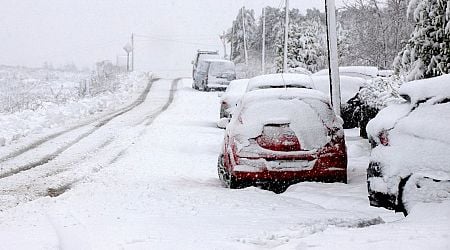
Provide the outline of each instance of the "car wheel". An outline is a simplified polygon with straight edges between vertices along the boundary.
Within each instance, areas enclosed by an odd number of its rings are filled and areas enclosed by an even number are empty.
[[[241,187],[241,186],[234,176],[227,171],[224,166],[224,156],[225,155],[221,154],[218,159],[218,167],[217,165],[219,178],[221,180],[225,187],[232,189],[242,188]]]
[[[424,202],[426,203],[433,202],[439,202],[445,199],[450,199],[450,180],[439,180],[424,176],[418,175],[411,175],[401,181],[399,187],[399,198],[398,196],[399,206],[398,211],[403,212],[405,216],[407,215],[416,204]]]

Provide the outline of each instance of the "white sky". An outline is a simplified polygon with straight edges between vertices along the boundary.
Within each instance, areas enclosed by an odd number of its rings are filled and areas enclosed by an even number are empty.
[[[124,55],[123,47],[132,32],[152,38],[136,37],[136,68],[141,70],[164,71],[179,71],[188,72],[191,60],[197,48],[218,49],[222,48],[218,35],[230,26],[239,9],[243,4],[259,13],[264,5],[282,6],[282,0],[143,0],[0,0],[0,38],[2,49],[0,56],[0,64],[10,65],[41,66],[46,60],[56,65],[73,62],[79,66],[92,66],[96,61],[107,59],[115,61],[117,55]],[[290,7],[303,10],[314,7],[323,10],[324,2],[317,0],[290,0]]]

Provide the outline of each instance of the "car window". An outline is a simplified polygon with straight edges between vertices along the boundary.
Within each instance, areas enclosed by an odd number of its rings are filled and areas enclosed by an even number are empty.
[[[212,62],[210,65],[209,71],[209,75],[216,76],[218,76],[225,73],[229,74],[233,74],[235,73],[234,64],[230,62]]]

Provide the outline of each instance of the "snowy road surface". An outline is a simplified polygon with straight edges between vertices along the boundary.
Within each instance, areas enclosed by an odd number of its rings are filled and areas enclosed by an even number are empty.
[[[215,125],[218,117],[219,107],[217,94],[197,92],[190,88],[191,81],[161,80],[155,82],[143,104],[117,117],[67,149],[46,164],[0,179],[0,197],[4,211],[0,212],[0,249],[260,249],[264,248],[287,249],[450,249],[450,203],[417,206],[407,218],[380,208],[369,207],[367,198],[365,170],[368,163],[369,144],[357,136],[357,131],[346,130],[349,156],[349,184],[300,183],[291,187],[284,193],[279,195],[256,188],[233,190],[223,188],[217,177],[216,162],[223,134]],[[70,189],[56,197],[42,196],[49,188],[67,185]],[[176,93],[172,104],[170,93]],[[170,91],[173,86],[177,91]]]

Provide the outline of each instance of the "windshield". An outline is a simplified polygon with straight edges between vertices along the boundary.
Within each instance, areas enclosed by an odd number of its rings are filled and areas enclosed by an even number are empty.
[[[224,74],[235,74],[235,68],[233,63],[231,62],[211,62],[210,65],[209,71],[209,75],[214,76],[220,76]]]

